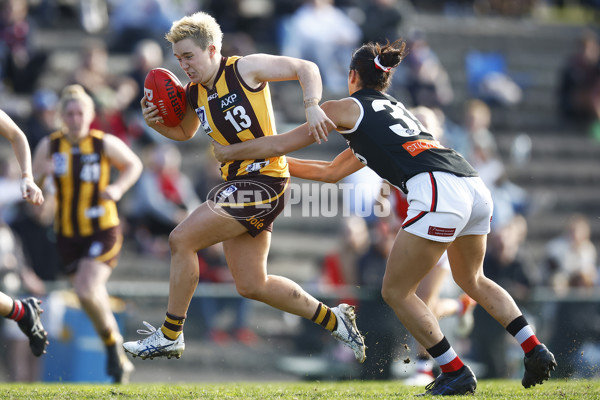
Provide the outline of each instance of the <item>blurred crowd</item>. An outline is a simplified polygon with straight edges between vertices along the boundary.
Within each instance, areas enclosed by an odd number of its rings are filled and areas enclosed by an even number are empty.
[[[68,84],[79,83],[94,98],[97,114],[92,127],[115,134],[135,150],[144,162],[144,174],[123,203],[127,245],[141,256],[169,260],[168,237],[170,231],[202,201],[219,178],[216,162],[203,147],[207,142],[201,138],[191,145],[196,154],[193,160],[184,159],[189,150],[149,132],[139,110],[145,76],[150,69],[164,66],[176,68],[162,35],[169,29],[171,21],[200,8],[214,15],[225,33],[223,54],[245,55],[260,50],[312,60],[320,67],[327,98],[346,95],[346,71],[352,49],[364,42],[406,37],[410,51],[396,74],[390,93],[412,108],[423,107],[441,143],[460,152],[477,169],[492,192],[495,206],[484,271],[509,291],[526,312],[537,313],[540,307],[529,301],[535,288],[549,288],[554,298],[568,297],[572,289],[584,294],[582,302],[563,302],[542,309],[550,318],[567,317],[572,321],[554,325],[545,338],[557,355],[568,361],[560,374],[577,374],[574,343],[579,347],[592,344],[600,352],[600,309],[584,297],[599,285],[597,248],[592,239],[589,215],[573,214],[560,235],[548,242],[542,257],[535,259],[527,246],[527,219],[535,201],[527,189],[511,181],[506,163],[526,163],[530,156],[528,136],[521,137],[520,153],[509,158],[500,151],[492,121],[494,111],[523,102],[520,85],[500,70],[482,77],[463,105],[462,117],[453,119],[447,110],[457,102],[452,77],[422,31],[403,29],[411,2],[388,0],[288,0],[284,1],[188,0],[107,0],[72,2],[53,0],[0,0],[0,106],[23,128],[33,151],[41,139],[54,131],[59,89]],[[372,295],[368,301],[349,294],[347,300],[359,303],[359,326],[371,332],[368,361],[361,375],[367,379],[390,378],[393,364],[406,349],[398,325],[385,323],[385,305],[378,293],[391,241],[399,228],[399,216],[390,219],[351,216],[340,222],[339,246],[328,254],[318,268],[317,279],[322,291],[337,287],[359,287]],[[44,284],[61,279],[52,228],[53,208],[51,196],[41,208],[19,202],[19,189],[12,158],[2,142],[0,162],[0,289],[10,294],[46,295]],[[584,30],[559,75],[558,111],[564,124],[600,140],[600,44],[596,30]],[[488,324],[488,314],[477,307],[456,311],[456,335],[470,352],[470,357],[486,367],[479,377],[514,377],[519,366],[508,357],[496,357],[498,353],[510,354],[511,343],[497,324]],[[260,338],[248,326],[248,306],[244,300],[208,299],[198,306],[206,322],[206,339],[220,345],[232,339],[254,346]],[[507,15],[528,14],[538,1],[458,1],[442,3]],[[231,282],[221,248],[217,247],[199,253],[202,280],[211,283]],[[64,24],[82,37],[76,51],[56,43],[51,51],[38,45],[40,32],[60,32]],[[24,365],[9,379],[36,380],[35,370]],[[234,311],[233,322],[224,325],[216,318],[225,306]],[[448,296],[458,298],[461,292],[448,277],[444,290]],[[370,175],[352,178],[375,186],[376,194],[382,182]],[[337,354],[335,349],[314,346],[318,341],[310,341],[313,351]],[[77,54],[66,69],[57,56]],[[387,359],[385,347],[397,346],[396,359]],[[281,109],[279,118],[292,118],[298,111]],[[5,343],[24,339],[5,331]],[[388,199],[395,208],[401,197],[394,192]],[[124,70],[114,68],[114,60],[126,60]],[[417,9],[432,2],[412,2]],[[583,329],[575,329],[583,320],[588,322]],[[369,327],[378,327],[377,339]],[[363,204],[375,203],[378,199],[366,199]],[[274,98],[281,95],[273,84]],[[587,368],[587,375],[600,373]]]

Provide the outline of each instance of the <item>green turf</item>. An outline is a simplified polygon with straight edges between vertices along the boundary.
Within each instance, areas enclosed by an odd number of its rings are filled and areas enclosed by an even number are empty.
[[[20,399],[35,400],[42,399],[75,400],[110,399],[196,400],[200,399],[221,400],[246,400],[251,399],[272,400],[277,399],[298,400],[377,399],[410,399],[422,392],[423,388],[406,386],[398,382],[361,381],[317,382],[230,383],[174,384],[145,384],[139,383],[119,386],[115,385],[69,384],[54,383],[46,384],[37,383],[27,384],[0,384],[0,399]],[[525,400],[529,399],[562,400],[576,399],[589,400],[600,400],[600,380],[552,380],[534,388],[524,389],[518,381],[495,381],[490,380],[479,382],[476,394],[466,398],[482,400]],[[465,398],[466,396],[447,396],[443,399]]]

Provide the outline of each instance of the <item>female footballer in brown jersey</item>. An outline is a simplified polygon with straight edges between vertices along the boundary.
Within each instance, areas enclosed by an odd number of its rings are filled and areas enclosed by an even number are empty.
[[[117,383],[125,383],[134,367],[125,355],[121,346],[122,340],[117,323],[110,306],[106,284],[117,262],[121,249],[122,237],[116,203],[137,180],[142,170],[142,163],[124,142],[115,136],[101,131],[90,129],[94,116],[94,102],[80,85],[71,85],[63,89],[59,105],[59,114],[62,125],[60,129],[42,140],[36,149],[33,162],[33,170],[36,181],[41,182],[47,175],[52,177],[55,190],[56,203],[55,226],[58,250],[62,260],[64,272],[69,275],[71,282],[83,308],[106,346],[107,354],[107,372]],[[119,171],[118,176],[110,182],[112,166]]]
[[[344,303],[331,309],[310,295],[292,280],[267,273],[267,257],[270,245],[272,222],[282,209],[289,180],[288,166],[284,156],[271,158],[238,160],[221,164],[221,173],[225,183],[215,188],[209,198],[172,231],[169,238],[171,260],[169,298],[165,321],[158,331],[150,326],[150,336],[143,340],[124,343],[126,351],[141,358],[180,357],[184,349],[183,326],[190,302],[198,283],[198,250],[223,241],[226,258],[238,291],[242,296],[263,302],[273,307],[309,319],[331,331],[333,336],[352,349],[360,363],[365,359],[364,341],[355,324],[354,308]],[[190,81],[186,86],[188,107],[184,118],[178,126],[170,128],[162,124],[156,107],[147,103],[145,96],[140,103],[146,123],[165,137],[175,140],[189,140],[199,128],[221,144],[228,145],[276,134],[268,81],[298,80],[303,89],[308,131],[317,138],[322,137],[334,126],[318,105],[322,90],[320,75],[316,64],[299,59],[262,54],[256,54],[243,57],[225,57],[221,55],[222,32],[214,18],[202,11],[174,22],[166,37],[172,44],[173,52]]]
[[[335,182],[367,165],[382,177],[405,192],[409,205],[407,216],[390,252],[382,285],[382,295],[404,325],[440,366],[442,373],[427,387],[426,395],[455,395],[475,392],[477,381],[471,369],[461,361],[441,331],[436,317],[415,292],[419,284],[447,250],[453,276],[458,285],[501,324],[520,344],[525,354],[525,371],[522,383],[525,388],[542,383],[556,366],[555,358],[538,339],[510,295],[496,283],[484,276],[483,264],[492,211],[492,197],[474,169],[455,150],[444,148],[402,104],[386,93],[394,69],[405,56],[405,43],[400,40],[388,44],[367,43],[353,53],[348,76],[349,98],[326,102],[321,106],[350,146],[331,162],[288,158],[291,175],[307,179]],[[270,157],[296,150],[313,142],[305,125],[284,134],[228,146],[214,145],[216,158],[223,161],[252,157]]]

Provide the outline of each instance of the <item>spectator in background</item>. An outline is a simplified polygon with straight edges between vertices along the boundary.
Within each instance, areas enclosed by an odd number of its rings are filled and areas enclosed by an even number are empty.
[[[454,98],[454,94],[448,73],[438,57],[427,41],[424,33],[420,31],[415,31],[410,34],[410,38],[407,43],[409,51],[407,56],[401,65],[401,75],[400,84],[406,87],[410,95],[412,106],[425,106],[431,108],[439,108],[443,109],[451,103]]]
[[[477,168],[479,168],[479,172],[487,185],[490,179],[485,177],[486,172],[480,170],[485,163],[486,159],[490,156],[497,160],[497,144],[494,136],[490,129],[492,121],[492,115],[490,107],[484,102],[478,99],[471,99],[465,103],[463,117],[462,128],[468,137],[469,147],[465,149],[463,155]]]
[[[546,250],[548,284],[554,289],[558,299],[554,311],[553,319],[549,326],[553,326],[552,335],[552,343],[555,347],[557,358],[564,359],[557,371],[557,376],[564,377],[569,377],[577,372],[585,377],[588,368],[591,374],[594,368],[594,363],[586,367],[582,347],[587,344],[591,344],[597,349],[600,344],[600,308],[597,302],[586,296],[592,288],[598,289],[598,268],[597,249],[590,239],[590,220],[585,216],[578,213],[572,215],[567,223],[564,233],[548,242]]]
[[[391,228],[388,222],[382,219],[378,219],[372,225],[370,232],[370,246],[366,253],[358,259],[358,284],[364,297],[359,304],[361,315],[361,322],[364,327],[365,343],[369,351],[369,355],[362,366],[360,375],[361,379],[367,379],[386,380],[391,379],[391,364],[396,354],[395,349],[400,345],[402,340],[408,341],[408,335],[390,307],[386,304],[381,295],[381,287],[386,269],[386,261],[390,253],[397,232]]]
[[[218,243],[207,248],[203,249],[198,253],[200,274],[200,282],[216,284],[232,284],[232,296],[204,296],[193,300],[200,303],[200,308],[204,321],[207,338],[216,344],[223,345],[233,339],[249,346],[257,344],[259,338],[253,330],[248,327],[248,320],[251,303],[247,298],[237,296],[233,288],[234,280],[227,266],[222,244]],[[221,325],[217,318],[228,310],[232,311],[233,317],[228,326]]]
[[[190,7],[190,1],[186,0],[181,0],[176,2],[165,0],[129,0],[125,1],[115,0],[108,0],[111,5],[109,23],[112,37],[110,47],[111,51],[122,53],[127,53],[131,52],[139,41],[146,39],[153,39],[159,41],[164,39],[163,35],[171,26],[171,21],[186,13],[185,9]]]
[[[137,94],[135,95],[135,99],[141,99],[144,95],[144,85],[146,77],[150,70],[163,66],[164,60],[163,50],[158,41],[151,39],[145,39],[137,43],[133,51],[132,62],[133,60],[133,68],[129,74],[129,77],[135,81],[137,85]],[[129,107],[128,111],[137,113],[139,110],[139,106],[136,102],[132,102]]]
[[[0,77],[14,93],[25,94],[31,94],[46,66],[47,54],[34,47],[33,40],[35,32],[35,26],[29,15],[28,2],[24,0],[3,0],[0,4]]]
[[[368,249],[370,245],[370,240],[368,227],[365,219],[357,216],[350,216],[343,219],[340,235],[340,243],[337,249],[325,255],[322,265],[322,272],[319,283],[325,287],[337,287],[352,286],[358,284],[358,260]],[[355,299],[340,299],[340,302],[354,303]]]
[[[587,126],[596,116],[592,101],[592,91],[596,84],[600,79],[600,45],[597,34],[592,30],[586,29],[582,33],[578,41],[574,53],[568,57],[564,64],[559,77],[559,84],[558,101],[560,112],[567,122],[582,127]]]
[[[389,39],[397,37],[402,21],[402,14],[400,10],[400,6],[398,2],[394,0],[369,0],[364,7],[365,19],[361,26],[363,34],[363,42],[384,42]]]
[[[149,145],[145,152],[145,168],[134,190],[133,208],[129,214],[134,226],[134,235],[141,250],[147,253],[162,257],[168,254],[167,240],[169,233],[195,209],[201,203],[190,180],[181,170],[181,154],[175,145],[167,143]]]
[[[52,89],[39,89],[33,94],[32,101],[33,110],[30,116],[26,121],[25,130],[31,149],[35,150],[40,140],[52,132],[57,129],[56,110],[58,102],[58,96]]]
[[[28,203],[21,203],[15,216],[10,223],[10,227],[20,240],[26,262],[33,270],[38,277],[44,281],[54,281],[60,276],[60,260],[56,246],[56,237],[53,228],[53,220],[55,209],[55,201],[54,196],[48,196],[42,205],[38,206],[34,206]]]
[[[497,224],[504,224],[511,220],[516,213],[525,214],[529,211],[529,197],[527,191],[510,181],[503,161],[498,153],[498,148],[495,136],[490,129],[492,118],[491,109],[486,103],[478,99],[473,99],[466,102],[463,120],[461,128],[464,135],[468,138],[463,155],[477,170],[482,179],[491,192],[494,205],[492,228]]]
[[[594,287],[598,282],[597,250],[591,239],[591,231],[589,219],[581,214],[574,214],[570,218],[562,235],[551,240],[546,247],[546,256],[548,272],[548,282],[554,289],[560,293],[571,287]]]
[[[109,64],[109,55],[106,45],[102,41],[95,39],[90,39],[87,43],[83,52],[80,65],[73,71],[71,83],[81,85],[92,98],[98,107],[99,114],[95,116],[96,120],[92,123],[92,128],[105,129],[127,142],[126,131],[123,112],[127,110],[132,102],[138,103],[138,86],[134,80],[125,75],[118,75],[111,72]]]
[[[136,44],[133,50],[132,60],[133,66],[132,70],[128,73],[128,77],[136,83],[137,87],[137,92],[133,98],[140,99],[144,96],[144,87],[145,79],[149,71],[155,68],[162,67],[164,63],[164,56],[163,49],[158,41],[154,39],[143,39]],[[139,139],[142,143],[146,144],[155,141],[155,136],[151,134],[150,130],[146,125],[139,113],[139,103],[133,100],[124,111],[123,116],[131,138]]]
[[[346,91],[347,71],[352,51],[357,45],[361,39],[362,34],[358,25],[339,8],[335,6],[333,0],[305,0],[304,4],[289,17],[283,20],[281,24],[281,36],[280,51],[282,55],[305,59],[316,63],[320,70],[325,88],[333,93],[342,93]]]

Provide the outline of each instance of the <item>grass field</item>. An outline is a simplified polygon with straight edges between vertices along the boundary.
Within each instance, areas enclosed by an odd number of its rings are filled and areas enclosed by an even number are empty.
[[[111,385],[65,384],[0,384],[0,399],[6,400],[19,399],[35,400],[42,399],[79,400],[114,399],[196,400],[200,399],[219,400],[248,400],[252,399],[269,400],[279,399],[292,400],[385,399],[409,399],[422,392],[423,388],[405,386],[398,382],[357,381],[325,382],[232,383],[190,384],[133,384],[121,386]],[[489,381],[480,381],[474,397],[466,397],[481,400],[525,400],[529,399],[560,400],[580,399],[585,400],[600,400],[600,380],[553,380],[527,390],[522,387],[518,381]],[[447,396],[443,399],[464,398],[466,396]]]

